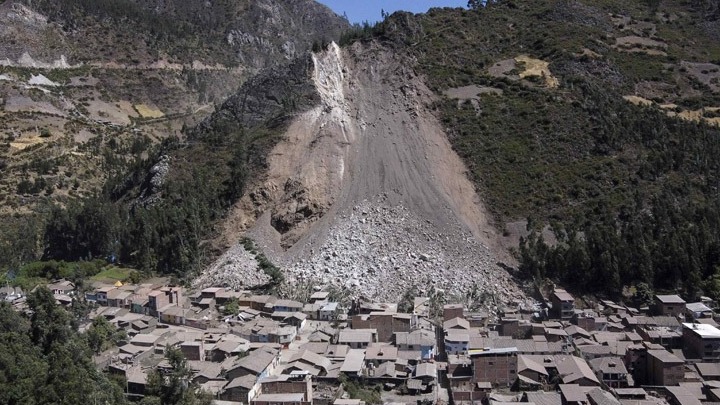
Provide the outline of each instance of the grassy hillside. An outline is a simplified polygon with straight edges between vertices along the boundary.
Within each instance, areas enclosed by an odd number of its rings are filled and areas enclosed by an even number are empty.
[[[720,136],[718,126],[720,49],[717,7],[709,1],[647,1],[643,2],[542,0],[529,2],[501,0],[475,10],[435,9],[424,15],[396,14],[374,29],[377,38],[413,54],[432,88],[441,96],[436,106],[456,151],[462,156],[501,229],[508,223],[525,219],[535,231],[550,223],[561,243],[550,247],[533,232],[519,248],[522,274],[532,278],[550,277],[578,290],[618,295],[622,286],[645,282],[663,289],[678,289],[693,297],[701,293],[717,294],[720,204],[718,200]]]

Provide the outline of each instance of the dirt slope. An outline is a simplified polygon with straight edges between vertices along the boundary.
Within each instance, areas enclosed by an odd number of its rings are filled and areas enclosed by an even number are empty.
[[[249,232],[270,256],[285,267],[290,278],[320,283],[332,283],[352,287],[356,293],[379,298],[394,298],[414,283],[423,290],[432,287],[465,291],[475,284],[482,290],[491,290],[504,297],[520,297],[508,275],[496,265],[495,232],[458,156],[453,152],[439,123],[429,109],[432,99],[431,93],[406,60],[380,47],[357,44],[349,50],[342,50],[332,43],[327,51],[314,57],[315,68],[313,78],[323,103],[297,118],[288,129],[285,139],[277,145],[270,156],[267,180],[240,202],[233,225],[252,223],[257,212],[265,210]],[[248,210],[259,194],[265,197],[267,203],[257,211]]]

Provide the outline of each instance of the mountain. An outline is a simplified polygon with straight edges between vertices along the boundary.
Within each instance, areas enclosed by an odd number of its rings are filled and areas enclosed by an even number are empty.
[[[12,63],[23,65],[31,59],[37,59],[38,64],[64,60],[71,65],[77,63],[150,64],[161,60],[168,63],[218,65],[253,70],[296,57],[308,50],[314,42],[327,42],[339,36],[349,23],[324,6],[311,0],[274,1],[224,0],[207,1],[153,0],[149,1],[129,0],[25,0],[25,2],[5,1],[0,12],[4,26],[0,34],[3,39],[0,53]]]
[[[701,294],[720,295],[720,203],[718,193],[720,42],[717,4],[704,0],[623,2],[619,1],[541,0],[530,2],[500,0],[470,9],[432,9],[426,14],[395,13],[374,27],[358,27],[343,34],[338,45],[319,40],[312,54],[301,53],[290,62],[260,70],[221,104],[131,164],[131,171],[113,171],[97,196],[51,209],[44,230],[44,258],[71,260],[111,254],[144,271],[198,278],[195,285],[224,284],[239,288],[256,287],[271,278],[286,295],[300,295],[318,285],[332,285],[350,294],[389,300],[413,292],[432,295],[452,294],[476,307],[526,299],[516,281],[562,283],[577,292],[626,297],[643,283],[660,290],[680,291],[691,299]],[[196,21],[212,21],[212,14],[195,10],[184,24],[197,24],[191,36],[200,42],[216,34]],[[181,36],[176,45],[162,48],[181,60],[190,42]],[[229,57],[216,49],[199,60],[210,66]],[[181,8],[158,7],[153,8],[176,14]],[[99,21],[119,21],[110,14]]]
[[[592,2],[549,0],[536,2],[497,1],[471,10],[437,8],[423,15],[396,13],[375,27],[344,36],[345,48],[316,55],[313,79],[320,95],[320,107],[304,111],[288,124],[283,137],[269,153],[266,172],[238,202],[223,226],[230,242],[244,228],[296,280],[313,284],[335,283],[378,298],[392,297],[414,288],[424,292],[449,286],[463,296],[478,291],[518,300],[502,267],[518,265],[515,276],[539,282],[548,278],[578,291],[618,297],[643,282],[659,289],[681,291],[692,298],[702,293],[717,295],[718,239],[717,159],[718,145],[718,30],[717,7],[711,2]],[[214,266],[221,274],[243,278],[240,266]],[[219,261],[242,260],[243,252],[234,250]]]
[[[15,265],[37,258],[44,251],[43,226],[53,204],[67,206],[97,194],[116,177],[121,177],[154,154],[167,138],[183,137],[182,128],[192,128],[239,88],[246,79],[265,67],[288,64],[311,48],[339,37],[350,24],[324,6],[311,1],[84,1],[80,0],[42,1],[0,1],[0,122],[2,142],[0,195],[4,203],[0,211],[6,220],[0,230],[2,248],[6,253],[3,265]]]

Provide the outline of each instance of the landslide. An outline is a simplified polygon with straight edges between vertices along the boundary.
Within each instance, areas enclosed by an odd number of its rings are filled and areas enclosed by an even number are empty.
[[[286,275],[293,283],[330,284],[349,288],[353,294],[380,299],[391,299],[414,287],[425,293],[438,288],[462,295],[473,289],[491,295],[492,299],[521,300],[522,296],[508,274],[495,263],[508,258],[497,243],[497,236],[462,162],[452,148],[430,107],[436,98],[415,71],[412,60],[376,43],[359,44],[343,49],[333,43],[323,52],[313,55],[312,80],[321,102],[295,118],[268,156],[268,169],[261,182],[252,187],[234,208],[225,225],[225,234],[229,242],[238,237],[238,230],[249,228],[248,233],[269,256],[286,270]]]

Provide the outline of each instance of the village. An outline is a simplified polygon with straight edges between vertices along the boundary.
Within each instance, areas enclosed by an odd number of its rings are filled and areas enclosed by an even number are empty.
[[[170,368],[165,352],[171,347],[181,351],[193,373],[192,383],[212,395],[217,405],[251,405],[364,404],[363,398],[387,404],[493,404],[526,403],[540,405],[696,405],[720,402],[720,330],[714,319],[714,303],[709,299],[689,304],[676,295],[655,295],[653,305],[635,308],[603,300],[593,308],[576,308],[574,296],[556,287],[539,311],[506,308],[499,314],[467,311],[463,305],[449,303],[437,308],[429,297],[414,297],[411,312],[399,312],[399,304],[353,300],[348,306],[333,300],[332,294],[318,287],[306,303],[218,287],[192,291],[164,284],[96,284],[81,296],[70,281],[58,280],[48,285],[59,305],[70,306],[74,300],[83,300],[92,307],[87,324],[99,316],[126,334],[120,343],[93,358],[98,368],[126,379],[126,396],[133,401],[144,398],[149,373]],[[19,288],[2,287],[0,298],[23,311],[25,296]]]

